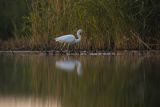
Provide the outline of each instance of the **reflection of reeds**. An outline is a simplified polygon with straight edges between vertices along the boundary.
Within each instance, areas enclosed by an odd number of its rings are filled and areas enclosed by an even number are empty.
[[[14,94],[31,95],[47,97],[48,96],[57,96],[54,98],[59,98],[63,105],[82,107],[82,101],[84,107],[94,107],[92,106],[98,107],[103,105],[106,106],[115,107],[118,103],[118,106],[122,107],[126,106],[126,107],[131,105],[140,107],[143,102],[144,81],[143,76],[143,72],[140,65],[143,64],[143,60],[140,59],[139,56],[130,57],[124,56],[114,56],[116,57],[110,56],[87,56],[89,57],[83,56],[77,57],[73,56],[67,58],[79,60],[82,64],[83,73],[82,77],[78,77],[75,72],[71,73],[61,72],[56,68],[55,63],[56,60],[62,59],[62,57],[56,57],[48,56],[49,57],[42,56],[38,56],[35,55],[31,56],[9,56],[5,57],[5,56],[1,58],[5,63],[8,67],[8,68],[1,67],[3,70],[8,71],[9,76],[6,73],[1,76],[8,76],[8,83],[6,87],[5,85],[6,92],[10,92]],[[11,88],[10,85],[12,86],[14,81],[15,85]]]
[[[56,95],[60,96],[60,98],[62,101],[62,105],[75,106],[81,106],[92,107],[93,102],[94,100],[94,106],[97,107],[104,105],[105,106],[116,106],[117,103],[119,107],[120,106],[124,106],[137,105],[138,107],[143,106],[143,80],[143,71],[141,72],[138,71],[140,66],[139,67],[140,64],[137,65],[137,61],[139,61],[139,57],[135,57],[130,59],[124,56],[121,56],[117,57],[71,57],[71,59],[76,59],[80,61],[81,61],[83,67],[84,73],[82,77],[80,78],[76,78],[78,77],[73,74],[75,73],[68,75],[69,74],[63,72],[57,71],[58,69],[54,68],[53,64],[53,59],[56,60],[61,58],[56,58],[50,57],[46,63],[46,59],[42,57],[40,58],[31,58],[32,66],[35,71],[31,78],[35,81],[36,80],[35,84],[33,84],[33,89],[38,89],[37,94],[41,93],[41,89],[45,92],[48,90],[53,90],[49,92],[49,94],[53,93],[57,93]],[[141,93],[139,93],[139,88],[142,88]],[[46,89],[49,88],[50,86],[50,89]],[[81,103],[83,102],[84,104]]]

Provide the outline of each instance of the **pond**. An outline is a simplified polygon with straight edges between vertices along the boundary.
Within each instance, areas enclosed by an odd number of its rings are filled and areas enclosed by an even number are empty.
[[[160,55],[151,56],[153,55],[136,55],[132,56],[128,55],[112,56],[64,56],[57,55],[55,56],[33,55],[20,55],[0,54],[0,107],[159,107],[160,103],[159,98],[160,100]]]

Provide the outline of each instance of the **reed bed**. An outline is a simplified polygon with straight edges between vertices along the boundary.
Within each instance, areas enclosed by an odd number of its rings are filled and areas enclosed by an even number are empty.
[[[28,7],[30,11],[29,10],[29,15],[24,18],[24,28],[23,34],[18,31],[15,34],[15,39],[8,41],[12,43],[6,43],[8,49],[20,49],[24,47],[24,49],[34,50],[55,49],[53,48],[60,44],[55,44],[54,38],[60,35],[69,34],[71,33],[76,34],[76,32],[79,28],[83,29],[85,33],[82,37],[81,43],[75,46],[76,49],[85,50],[102,50],[139,49],[159,49],[160,39],[160,26],[157,24],[160,23],[159,19],[160,9],[160,3],[156,0],[104,0],[43,0],[33,0]],[[61,48],[59,46],[58,50]]]

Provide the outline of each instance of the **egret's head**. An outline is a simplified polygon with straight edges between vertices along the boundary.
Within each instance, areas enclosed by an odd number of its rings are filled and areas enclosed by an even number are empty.
[[[77,35],[81,35],[83,32],[82,28],[81,30],[80,28],[77,32]]]

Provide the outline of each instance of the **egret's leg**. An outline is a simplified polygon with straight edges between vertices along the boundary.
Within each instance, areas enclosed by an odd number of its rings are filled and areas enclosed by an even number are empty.
[[[68,44],[67,50],[69,53],[70,44]]]
[[[53,50],[56,51],[58,46],[57,43],[56,43]]]
[[[62,48],[64,44],[60,43],[59,44],[57,43],[54,49],[57,50],[62,50]]]
[[[63,47],[64,47],[64,43],[62,43],[60,47],[61,52]]]
[[[66,44],[67,43],[64,43],[61,49],[61,51],[62,51]]]
[[[74,52],[74,45],[71,45],[70,49],[71,47],[70,52]]]
[[[55,45],[54,50],[56,50],[58,46],[56,42]]]

